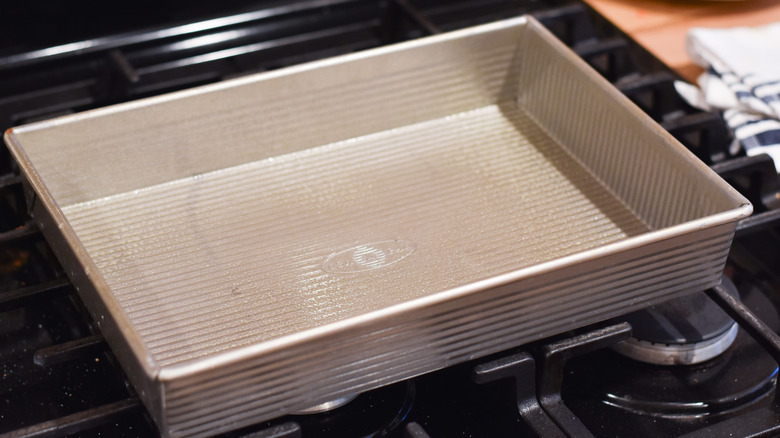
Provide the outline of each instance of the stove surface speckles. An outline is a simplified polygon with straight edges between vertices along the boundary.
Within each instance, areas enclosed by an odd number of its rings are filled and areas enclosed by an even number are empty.
[[[493,105],[467,112],[184,179],[64,208],[65,214],[153,355],[162,364],[169,364],[310,329],[516,269],[589,249],[647,231],[647,227],[619,200],[521,111]],[[331,256],[373,242],[391,242],[401,236],[415,245],[413,262],[383,263],[382,268],[348,275],[324,271],[321,264]]]

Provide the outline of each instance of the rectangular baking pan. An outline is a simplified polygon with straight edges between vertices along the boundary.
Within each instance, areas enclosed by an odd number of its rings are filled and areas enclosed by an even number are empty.
[[[523,17],[24,126],[6,132],[6,141],[29,182],[33,214],[162,431],[167,436],[206,436],[286,414],[582,326],[718,283],[738,219],[751,214],[750,204],[531,18]]]

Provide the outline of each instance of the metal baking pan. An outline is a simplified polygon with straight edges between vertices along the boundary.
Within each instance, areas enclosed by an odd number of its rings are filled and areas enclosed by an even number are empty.
[[[163,433],[169,436],[203,436],[237,428],[505,349],[717,284],[739,219],[751,214],[751,205],[531,18],[519,18],[24,126],[8,131],[6,140],[30,184],[33,213]]]

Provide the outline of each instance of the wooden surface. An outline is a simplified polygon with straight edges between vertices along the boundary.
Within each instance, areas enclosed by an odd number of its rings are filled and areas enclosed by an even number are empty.
[[[676,1],[670,0],[657,1],[647,0],[584,0],[647,48],[657,57],[690,81],[694,81],[701,72],[701,68],[693,64],[685,50],[685,39],[689,28],[696,27],[711,27],[716,28],[759,25],[780,21],[780,0],[719,1],[693,0]]]

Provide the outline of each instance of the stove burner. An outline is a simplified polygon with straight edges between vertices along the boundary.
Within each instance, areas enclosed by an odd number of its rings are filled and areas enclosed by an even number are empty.
[[[313,436],[324,438],[340,438],[345,436],[366,437],[386,437],[401,429],[415,403],[417,391],[415,378],[373,390],[354,396],[350,396],[337,400],[343,403],[338,410],[336,406],[329,407],[328,412],[321,411],[315,412],[310,409],[279,419],[283,422],[290,421],[300,425],[304,437]],[[354,398],[354,403],[348,403]]]
[[[304,409],[303,409],[293,413],[297,415],[302,415],[315,414],[327,412],[341,407],[353,400],[357,397],[357,393],[356,395],[352,395],[343,397],[323,403]]]
[[[769,353],[741,329],[732,344],[723,354],[701,364],[680,366],[661,366],[637,362],[608,350],[600,350],[589,355],[573,359],[568,363],[563,398],[567,405],[591,430],[599,430],[602,436],[633,436],[639,427],[648,436],[678,436],[771,403],[777,382],[778,366]],[[780,330],[780,318],[778,308],[754,283],[739,283],[743,303],[774,331]],[[616,415],[623,417],[621,423],[605,421]]]
[[[680,344],[659,344],[638,339],[633,337],[626,341],[613,347],[614,350],[630,358],[643,362],[660,365],[686,365],[697,364],[711,359],[721,354],[730,347],[736,338],[739,327],[734,322],[729,329],[718,337],[698,343]]]
[[[734,349],[706,364],[677,368],[642,365],[631,371],[617,372],[626,378],[621,387],[613,386],[610,381],[602,390],[603,403],[625,411],[646,416],[675,419],[692,419],[725,414],[737,409],[751,405],[772,393],[775,387],[778,369],[773,360],[758,346],[752,343],[746,334],[740,332]],[[631,373],[636,373],[635,378],[627,378]],[[618,365],[624,361],[614,361]]]
[[[633,329],[633,337],[625,342],[615,345],[614,350],[630,358],[643,362],[660,365],[688,365],[701,363],[720,355],[730,347],[736,338],[738,330],[737,324],[714,302],[703,293],[697,293],[667,301],[619,318],[630,323]],[[739,298],[739,292],[731,280],[724,275],[721,282],[732,296]]]

